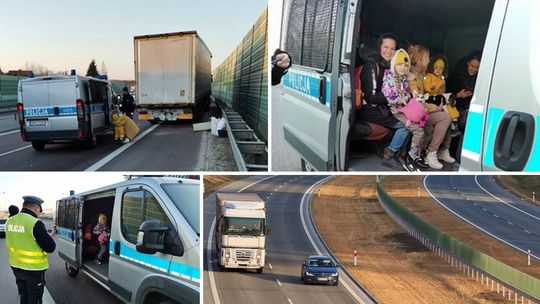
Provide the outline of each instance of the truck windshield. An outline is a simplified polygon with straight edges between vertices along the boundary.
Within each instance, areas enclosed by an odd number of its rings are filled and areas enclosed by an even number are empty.
[[[200,224],[199,221],[199,184],[194,184],[169,183],[165,184],[162,184],[162,187],[167,194],[171,199],[195,232],[200,236],[199,229]]]
[[[246,218],[228,217],[224,219],[224,234],[235,235],[258,236],[265,236],[264,229],[265,221],[261,218]]]

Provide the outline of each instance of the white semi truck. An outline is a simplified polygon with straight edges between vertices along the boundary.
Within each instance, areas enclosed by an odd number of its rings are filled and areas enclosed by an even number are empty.
[[[135,98],[140,120],[146,120],[154,123],[162,121],[174,121],[186,119],[191,119],[197,121],[202,117],[203,112],[209,109],[211,89],[211,53],[196,31],[134,36],[136,93]]]
[[[262,273],[265,263],[265,239],[269,231],[266,221],[266,214],[265,203],[257,194],[251,193],[216,193],[216,242],[219,264],[224,272],[227,268],[240,269],[256,269],[258,273]]]

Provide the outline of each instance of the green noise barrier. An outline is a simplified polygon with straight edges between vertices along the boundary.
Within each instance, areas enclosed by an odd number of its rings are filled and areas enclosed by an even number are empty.
[[[377,190],[380,201],[392,212],[399,218],[407,224],[411,226],[420,234],[427,238],[436,246],[454,256],[454,257],[488,275],[516,291],[532,299],[540,300],[540,280],[507,265],[473,248],[458,240],[453,238],[426,222],[409,210],[401,205],[398,201],[388,195],[381,184],[381,180],[377,179]]]
[[[266,141],[268,137],[268,90],[267,86],[268,80],[267,47],[267,22],[268,8],[262,14],[233,51],[213,72],[212,95],[221,100],[237,112],[258,135]]]

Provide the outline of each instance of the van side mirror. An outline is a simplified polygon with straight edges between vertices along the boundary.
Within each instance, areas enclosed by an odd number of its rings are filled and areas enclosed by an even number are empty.
[[[137,237],[136,250],[143,253],[152,254],[156,253],[158,251],[164,250],[165,247],[164,242],[164,234],[169,231],[169,227],[161,227],[159,221],[155,220],[149,220],[144,222],[140,225],[139,232]]]

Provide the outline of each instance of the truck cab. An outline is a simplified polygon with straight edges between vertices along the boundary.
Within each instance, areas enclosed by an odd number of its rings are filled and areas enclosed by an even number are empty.
[[[68,275],[75,277],[81,270],[90,277],[123,301],[127,303],[199,303],[200,284],[199,219],[199,181],[175,178],[155,177],[142,177],[129,180],[109,186],[64,198],[57,201],[56,229],[58,253],[65,262]],[[99,214],[104,214],[108,220],[107,224],[110,230],[110,238],[107,242],[108,256],[103,263],[96,263],[97,252],[100,246],[98,236],[93,233]]]
[[[262,273],[265,265],[265,247],[266,235],[270,232],[266,222],[266,215],[265,202],[260,199],[257,194],[249,193],[216,193],[216,213],[216,243],[219,263],[223,271],[227,269],[255,269],[258,273]]]
[[[96,147],[96,135],[109,131],[111,127],[110,112],[113,99],[112,85],[107,80],[73,75],[55,75],[23,79],[18,83],[18,117],[22,139],[31,142],[34,149],[38,151],[43,150],[48,143],[72,141],[85,143],[87,147],[92,148]]]

